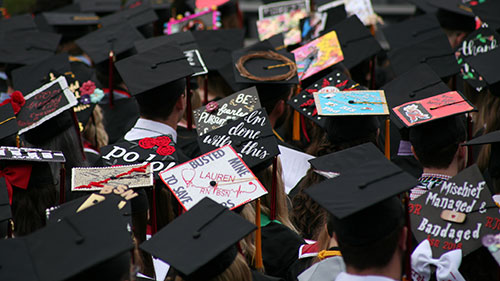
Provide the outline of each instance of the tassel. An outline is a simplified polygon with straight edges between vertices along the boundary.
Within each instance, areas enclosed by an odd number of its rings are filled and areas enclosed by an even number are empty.
[[[276,210],[277,190],[277,162],[278,158],[274,157],[273,161],[272,172],[272,177],[271,196],[270,216],[271,221],[276,219]]]
[[[109,100],[110,108],[113,108],[114,102],[114,93],[113,82],[114,58],[115,60],[114,52],[111,50],[109,53],[109,60],[108,64],[109,70],[109,78],[108,82],[109,94]]]
[[[152,231],[151,229],[152,235],[152,236],[156,234],[157,230],[157,217],[156,198],[156,191],[154,186],[153,184],[152,193],[152,221],[151,225]]]
[[[243,14],[239,6],[239,1],[236,1],[237,16],[239,25],[239,28],[243,28],[244,26],[243,18]]]
[[[256,224],[257,228],[255,234],[255,246],[256,248],[255,253],[254,268],[258,270],[262,270],[263,268],[262,246],[261,233],[261,205],[260,198],[256,200]]]
[[[390,118],[388,117],[385,122],[385,155],[388,160],[392,159],[391,158],[390,153]]]
[[[469,142],[472,138],[473,132],[473,127],[472,116],[469,114],[467,114],[467,124],[468,134],[467,139]],[[469,148],[468,151],[467,168],[475,163],[473,150]]]
[[[406,271],[405,269],[406,279],[408,280],[412,280],[411,273],[412,273],[411,264],[412,242],[413,234],[412,236],[411,227],[410,216],[409,207],[409,203],[410,199],[409,198],[408,193],[405,193],[405,209],[406,223],[407,231],[406,248],[405,261],[405,265]]]
[[[78,120],[76,114],[74,110],[70,110],[72,111],[72,118],[74,122],[74,126],[76,131],[77,137],[79,141],[79,145],[83,160],[86,160],[86,156],[84,150],[80,128]]]
[[[186,88],[187,96],[186,94],[187,102],[186,114],[187,122],[187,128],[190,132],[193,128],[192,111],[191,96],[190,81],[190,77],[187,77],[186,82]]]
[[[300,113],[296,111],[294,111],[293,120],[293,135],[292,137],[293,141],[300,141]]]
[[[206,75],[204,79],[204,98],[203,105],[206,105],[208,102],[208,76]]]
[[[18,134],[16,136],[16,144],[17,148],[20,148],[20,138]]]
[[[65,175],[66,173],[64,164],[61,164],[60,173],[60,194],[59,203],[62,204],[65,202]]]
[[[302,128],[302,132],[307,142],[310,143],[311,140],[310,139],[308,136],[307,131],[305,120],[303,115],[300,115],[300,127]]]

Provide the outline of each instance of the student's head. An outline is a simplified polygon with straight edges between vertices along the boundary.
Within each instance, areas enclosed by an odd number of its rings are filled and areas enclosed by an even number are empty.
[[[335,149],[332,151],[337,151],[368,142],[371,142],[377,145],[377,139],[379,132],[380,123],[376,116],[340,116],[328,118],[325,128],[328,140]]]
[[[157,120],[162,121],[167,120],[172,113],[176,112],[180,112],[180,116],[182,116],[186,105],[184,96],[186,88],[185,79],[179,79],[135,96],[139,106],[140,115],[144,118],[152,120]]]
[[[284,124],[286,120],[290,117],[291,110],[289,106],[286,102],[290,99],[291,95],[292,95],[293,85],[287,84],[257,84],[256,86],[258,91],[261,104],[266,110],[269,116],[273,128],[277,128]]]
[[[440,119],[423,124],[410,129],[409,138],[412,145],[412,149],[416,157],[424,168],[447,169],[455,161],[461,171],[465,166],[467,151],[466,147],[459,145],[466,140],[466,130],[463,118],[453,116]]]
[[[470,15],[461,14],[446,10],[447,9],[438,9],[436,14],[439,22],[441,26],[445,32],[449,40],[450,44],[453,49],[457,48],[469,33],[474,31],[476,26],[474,17]]]

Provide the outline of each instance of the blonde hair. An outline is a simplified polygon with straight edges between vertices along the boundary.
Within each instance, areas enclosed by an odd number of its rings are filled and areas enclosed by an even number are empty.
[[[239,252],[231,265],[222,273],[215,277],[207,280],[208,281],[252,281],[252,277],[250,269],[243,256]],[[186,281],[182,277],[178,276],[175,279],[175,281]]]
[[[90,142],[92,146],[99,149],[104,146],[108,145],[109,139],[108,135],[104,127],[103,122],[104,117],[102,109],[99,105],[96,105],[83,131],[82,135],[85,140]]]
[[[252,232],[241,240],[240,241],[240,246],[242,253],[250,266],[253,262],[256,250],[255,243],[255,232]],[[248,203],[243,206],[241,213],[240,211],[240,216],[252,223],[255,224],[255,220],[256,214],[254,204]]]

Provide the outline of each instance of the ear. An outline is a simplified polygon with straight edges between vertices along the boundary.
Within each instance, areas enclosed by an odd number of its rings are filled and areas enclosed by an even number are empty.
[[[414,155],[415,159],[419,161],[419,160],[416,154],[413,146],[411,146],[411,150],[413,155]]]

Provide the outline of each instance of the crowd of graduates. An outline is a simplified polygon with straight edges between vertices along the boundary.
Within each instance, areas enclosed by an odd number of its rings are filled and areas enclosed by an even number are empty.
[[[0,29],[0,281],[108,280],[242,281],[259,280],[387,280],[499,280],[500,238],[491,236],[500,233],[500,149],[500,72],[497,67],[500,63],[500,3],[495,0],[411,0],[416,12],[400,22],[387,23],[374,13],[366,17],[346,11],[347,4],[318,9],[336,1],[310,0],[306,17],[297,23],[301,41],[291,45],[288,31],[259,41],[249,40],[244,24],[256,24],[245,19],[237,0],[222,1],[90,0],[37,0],[27,12],[14,15],[4,9]],[[194,20],[174,33],[164,25],[202,11],[216,11],[217,23],[207,28],[208,23]],[[183,166],[201,170],[210,181],[204,186],[190,179]],[[315,41],[331,36],[340,51],[325,54]],[[225,189],[235,172],[239,190]],[[303,61],[297,57],[307,43],[310,53]],[[223,156],[233,152],[240,156],[228,162]],[[320,96],[339,98],[323,105]],[[317,15],[327,18],[318,30]],[[251,182],[254,191],[244,190],[245,182]],[[125,180],[128,184],[114,184],[114,180]],[[333,58],[332,64],[316,64]],[[185,186],[175,185],[183,179]]]

